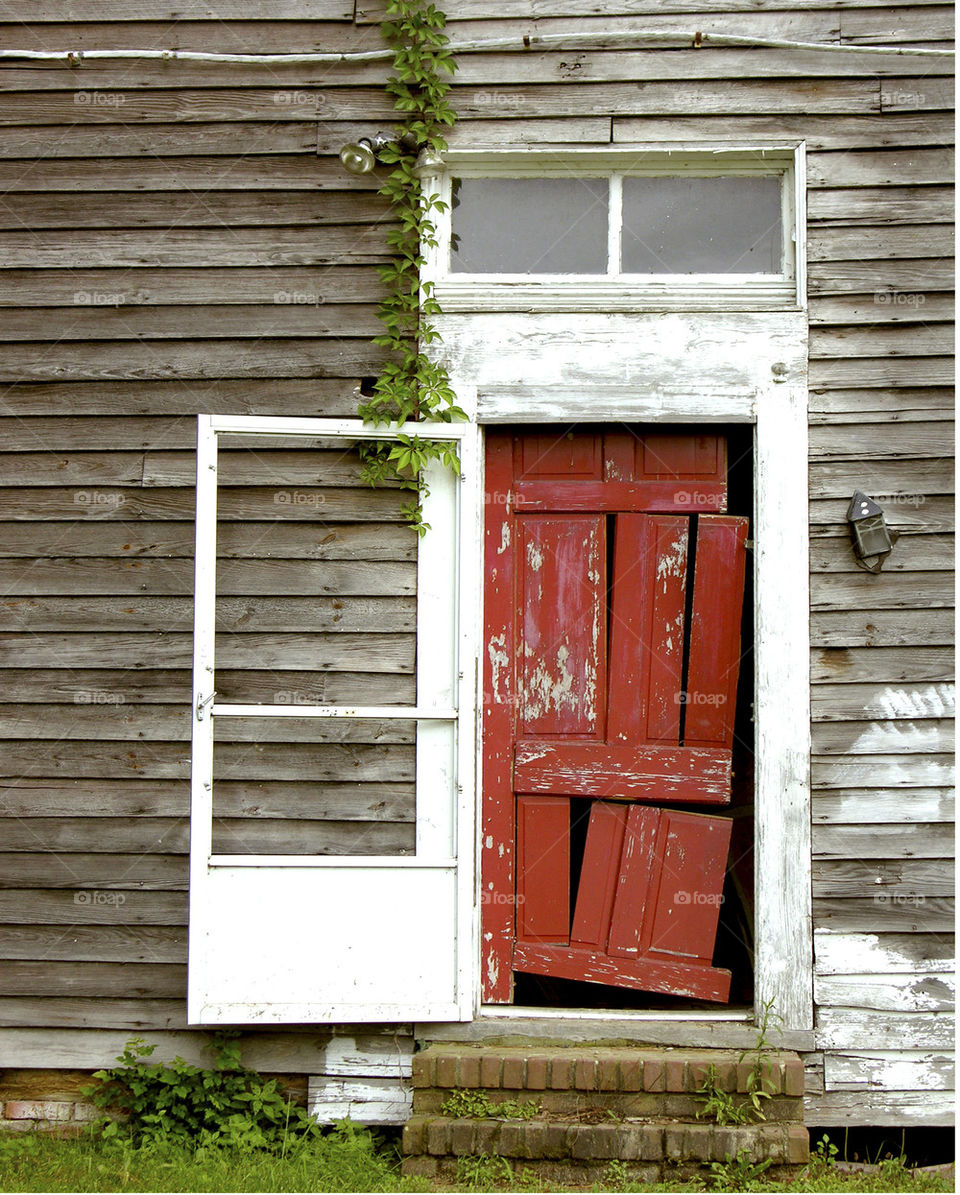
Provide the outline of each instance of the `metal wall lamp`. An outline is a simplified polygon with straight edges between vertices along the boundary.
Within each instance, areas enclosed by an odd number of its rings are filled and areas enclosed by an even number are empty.
[[[847,518],[850,528],[853,550],[858,566],[873,573],[879,573],[885,560],[892,550],[899,536],[897,532],[890,531],[887,527],[882,508],[858,489],[853,495],[847,511]]]
[[[400,138],[388,133],[379,132],[372,137],[364,137],[346,145],[339,151],[339,159],[346,170],[352,174],[361,175],[371,172],[376,166],[378,155],[390,145],[398,145],[411,151],[417,149],[417,143],[411,134],[405,134]]]

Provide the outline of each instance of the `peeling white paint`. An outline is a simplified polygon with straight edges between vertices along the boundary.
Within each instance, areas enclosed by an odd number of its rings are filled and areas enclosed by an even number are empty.
[[[925,751],[936,753],[942,746],[939,728],[935,725],[927,725],[910,722],[874,722],[858,736],[851,750],[856,753],[895,754],[899,752],[920,752]]]
[[[543,562],[543,555],[538,545],[532,541],[527,544],[527,557],[528,563],[532,571],[537,572],[542,568]]]
[[[528,722],[537,719],[552,710],[559,712],[563,709],[576,710],[578,703],[578,696],[573,689],[575,677],[570,671],[567,664],[570,654],[568,646],[562,643],[558,647],[556,657],[557,677],[551,676],[545,660],[541,659],[536,665],[527,682],[523,696],[522,716]]]
[[[493,845],[493,839],[492,835],[486,836],[484,844],[486,849],[492,849]]]
[[[501,670],[507,668],[509,664],[509,656],[506,649],[506,632],[491,637],[488,644],[488,654],[491,666],[491,685],[493,702],[502,703],[504,699],[501,690]]]
[[[497,555],[502,555],[509,546],[511,541],[510,524],[505,520],[501,525],[501,541],[500,546],[497,551]]]
[[[876,700],[880,711],[887,718],[926,718],[949,717],[954,714],[954,686],[946,683],[928,685],[923,688],[914,688],[886,687]]]

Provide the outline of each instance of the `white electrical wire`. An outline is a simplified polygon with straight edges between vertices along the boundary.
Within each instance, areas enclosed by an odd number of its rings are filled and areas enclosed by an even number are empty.
[[[760,38],[744,35],[678,31],[656,32],[621,31],[539,34],[450,43],[444,48],[454,55],[499,50],[517,52],[540,48],[560,48],[569,50],[594,43],[634,43],[637,47],[664,42],[689,42],[692,49],[713,45],[920,57],[954,57],[954,50],[833,43],[808,42]],[[65,65],[77,66],[86,61],[105,60],[152,60],[251,65],[366,63],[389,60],[394,54],[390,49],[343,53],[235,54],[185,50],[101,49],[62,51],[1,49],[0,60],[63,61]]]

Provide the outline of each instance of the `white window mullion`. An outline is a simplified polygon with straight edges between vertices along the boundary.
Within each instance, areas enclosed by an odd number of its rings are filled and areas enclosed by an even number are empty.
[[[611,279],[619,276],[621,272],[622,208],[623,177],[621,174],[612,174],[609,179],[608,242],[608,251],[607,274]]]

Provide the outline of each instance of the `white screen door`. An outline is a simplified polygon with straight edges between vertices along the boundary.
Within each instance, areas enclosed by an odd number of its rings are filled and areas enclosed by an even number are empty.
[[[475,736],[479,465],[477,428],[470,425],[410,425],[385,431],[351,420],[200,416],[198,434],[188,1010],[190,1024],[306,1023],[327,1021],[468,1020],[471,1014]],[[416,545],[416,601],[407,602],[416,633],[415,696],[405,703],[341,704],[312,701],[310,692],[257,690],[252,700],[219,691],[241,637],[225,635],[218,600],[218,573],[225,587],[247,566],[230,558],[231,545],[244,530],[244,509],[231,486],[241,473],[239,446],[250,454],[254,470],[284,458],[301,470],[309,465],[309,452],[281,458],[285,445],[317,445],[330,459],[364,441],[393,439],[405,433],[456,442],[463,477],[439,466],[430,468],[423,517],[432,527]],[[405,752],[416,812],[407,817],[405,846],[387,853],[368,853],[370,843],[386,842],[393,830],[370,818],[364,851],[351,854],[350,843],[334,854],[311,849],[309,816],[329,787],[297,772],[296,760],[343,748],[370,724],[387,744],[403,740],[406,746],[378,748],[387,782],[392,751]],[[295,818],[285,824],[300,853],[269,852],[230,853],[229,824],[239,842],[251,802],[231,794],[269,758],[276,761],[272,779],[259,785],[265,804],[295,808]],[[284,578],[283,560],[274,560],[300,525],[262,522],[259,587],[268,590],[245,600],[250,609],[326,600],[302,593],[274,599],[271,577]],[[290,516],[312,518],[316,529],[344,491],[279,491],[272,496]],[[252,651],[265,653],[249,676],[269,675],[268,636],[248,636]],[[301,660],[283,666],[324,669],[304,634]],[[229,822],[218,817],[218,787],[233,801]],[[218,493],[225,511],[233,501],[232,525],[218,518]],[[310,494],[327,510],[298,512]],[[270,520],[270,507],[259,488],[263,506],[249,518]],[[373,522],[355,532],[370,541],[379,534]]]

